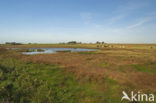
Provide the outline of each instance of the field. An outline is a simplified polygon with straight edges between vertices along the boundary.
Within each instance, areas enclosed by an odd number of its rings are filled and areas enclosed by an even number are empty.
[[[132,91],[136,92],[140,91],[142,93],[151,93],[156,95],[156,44],[107,44],[106,43],[107,47],[100,47],[99,48],[100,44],[27,44],[23,45],[1,45],[0,52],[0,99],[1,103],[120,103],[122,95],[123,97],[122,91],[126,91],[128,94]],[[44,48],[53,48],[57,47],[70,48],[95,48],[99,49],[98,51],[80,52],[59,52],[55,54],[48,54],[26,55],[20,53],[13,50],[4,49],[7,48],[31,48],[29,47]],[[123,103],[129,103],[129,101],[124,100]]]

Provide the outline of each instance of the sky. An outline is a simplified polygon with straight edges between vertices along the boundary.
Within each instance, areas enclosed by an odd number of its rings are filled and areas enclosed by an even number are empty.
[[[72,41],[85,42],[87,43],[99,41],[103,41],[107,43],[156,43],[156,0],[0,0],[0,43],[10,42],[33,43],[55,43]]]

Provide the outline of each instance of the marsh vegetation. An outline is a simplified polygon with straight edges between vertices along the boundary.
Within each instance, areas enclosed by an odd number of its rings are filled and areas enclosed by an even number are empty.
[[[8,50],[4,49],[5,45],[0,50],[0,100],[3,103],[60,103],[120,103],[123,89],[128,92],[132,91],[140,91],[146,93],[151,93],[156,94],[156,51],[154,43],[151,50],[151,45],[135,45],[125,45],[125,48],[120,48],[119,44],[113,46],[115,47],[119,46],[119,48],[103,48],[97,51],[70,52],[64,52],[52,54],[45,54],[25,55],[19,52],[12,50]],[[97,47],[93,45],[80,44],[79,43],[77,47],[95,48]],[[17,45],[17,47],[31,47],[35,47],[35,45]],[[44,45],[45,46],[53,47],[57,45]],[[37,46],[43,47],[43,45],[36,45]],[[58,47],[61,47],[59,43]]]

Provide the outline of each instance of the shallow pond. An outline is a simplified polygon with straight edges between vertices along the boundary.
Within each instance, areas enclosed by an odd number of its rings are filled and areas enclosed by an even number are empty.
[[[64,52],[62,51],[67,52],[69,51],[70,52],[74,52],[79,51],[77,52],[86,51],[96,51],[99,49],[92,49],[78,48],[29,48],[30,51],[32,50],[32,52],[21,52],[24,54],[30,55],[35,54],[42,54],[51,53],[62,52],[60,51]],[[38,49],[42,50],[44,51],[37,51]],[[19,48],[18,47],[18,49],[19,49]]]

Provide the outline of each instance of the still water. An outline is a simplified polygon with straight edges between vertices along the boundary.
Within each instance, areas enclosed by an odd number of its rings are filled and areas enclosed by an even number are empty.
[[[56,53],[58,51],[69,51],[74,52],[79,51],[77,52],[86,51],[97,51],[97,49],[92,49],[78,48],[29,48],[31,51],[31,49],[35,50],[32,52],[23,52],[21,53],[29,55],[36,54],[41,54],[52,53]],[[41,49],[45,51],[38,52],[37,49]]]

